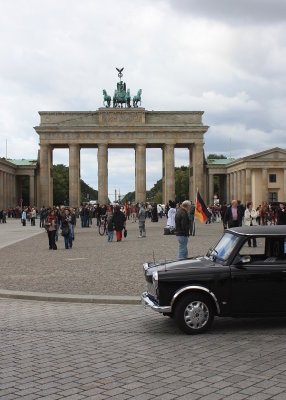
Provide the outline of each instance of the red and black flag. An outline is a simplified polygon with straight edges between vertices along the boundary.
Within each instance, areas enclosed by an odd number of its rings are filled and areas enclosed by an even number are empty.
[[[198,191],[197,190],[196,204],[195,215],[202,224],[204,224],[207,219],[211,217],[211,213],[208,211],[206,206],[203,200]]]

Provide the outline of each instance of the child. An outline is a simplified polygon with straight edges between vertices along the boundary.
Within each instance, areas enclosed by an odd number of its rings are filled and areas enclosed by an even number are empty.
[[[108,242],[112,242],[113,240],[113,232],[114,230],[113,217],[111,214],[109,217],[108,215],[107,222],[107,230],[108,238]]]

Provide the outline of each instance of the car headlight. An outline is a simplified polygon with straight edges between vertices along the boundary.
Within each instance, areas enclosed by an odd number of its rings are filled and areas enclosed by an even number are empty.
[[[155,290],[157,296],[159,295],[158,284],[158,271],[154,271],[156,272],[153,272],[152,277],[152,279]]]

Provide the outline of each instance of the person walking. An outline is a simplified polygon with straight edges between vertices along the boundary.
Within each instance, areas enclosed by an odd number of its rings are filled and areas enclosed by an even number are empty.
[[[187,249],[190,226],[189,218],[188,214],[190,210],[191,206],[191,202],[187,200],[186,199],[178,209],[175,216],[176,234],[176,235],[178,242],[178,259],[184,259],[188,258],[188,247]]]
[[[146,237],[145,220],[146,222],[146,210],[144,206],[144,205],[143,201],[140,205],[138,216],[139,228],[139,234],[138,238],[141,238]]]
[[[255,226],[257,225],[257,221],[258,213],[254,208],[253,210],[253,204],[252,202],[248,202],[244,214],[244,222],[245,226]],[[253,247],[257,247],[257,242],[255,237],[253,237]],[[251,247],[251,239],[248,239],[248,246]]]
[[[112,242],[113,240],[114,225],[113,220],[113,216],[111,215],[110,214],[107,218],[107,228],[108,242]]]
[[[277,212],[277,225],[286,225],[286,208],[284,204],[282,203],[280,203],[279,206],[279,208]]]
[[[21,220],[22,218],[22,225],[25,226],[26,226],[27,214],[26,209],[24,209],[22,213]]]
[[[169,200],[169,208],[167,216],[167,220],[166,229],[169,230],[169,233],[172,234],[175,232],[175,217],[177,209],[176,208],[176,203],[173,201]]]
[[[228,228],[237,227],[239,226],[239,222],[242,217],[240,214],[241,212],[241,208],[238,208],[238,203],[236,199],[232,200],[232,204],[227,209],[224,216],[224,223],[225,227],[227,224]]]
[[[57,247],[55,242],[55,238],[57,227],[57,219],[55,210],[50,210],[45,227],[47,231],[49,242],[49,250],[57,250]]]
[[[64,238],[65,245],[65,249],[71,249],[73,240],[72,237],[72,217],[70,213],[69,209],[65,209],[65,213],[64,218],[62,221],[62,235]]]
[[[120,207],[121,206],[117,205],[115,207],[113,218],[114,227],[116,232],[117,242],[121,241],[122,239],[122,231],[124,228],[126,219],[124,213],[120,211]]]

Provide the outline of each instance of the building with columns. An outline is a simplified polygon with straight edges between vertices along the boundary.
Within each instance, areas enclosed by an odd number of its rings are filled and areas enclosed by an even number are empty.
[[[174,152],[176,147],[189,149],[189,199],[194,201],[197,187],[206,203],[214,203],[215,185],[221,202],[230,202],[234,197],[245,203],[252,200],[256,206],[265,201],[286,201],[286,149],[275,148],[238,159],[212,160],[206,161],[204,154],[204,135],[209,128],[202,123],[202,111],[149,111],[139,108],[101,108],[93,112],[40,112],[40,125],[35,127],[40,139],[40,147],[38,161],[24,160],[13,160],[0,158],[0,209],[20,205],[21,192],[21,183],[24,176],[29,176],[29,204],[39,207],[53,205],[53,179],[52,175],[53,159],[53,148],[69,148],[69,204],[76,207],[80,205],[80,149],[88,147],[98,148],[97,166],[98,174],[98,199],[100,203],[108,203],[108,152],[110,148],[130,148],[130,151],[135,151],[135,194],[137,202],[146,201],[146,148],[160,148],[162,152],[162,185],[163,203],[176,198],[175,189],[175,157]]]
[[[251,200],[255,206],[261,205],[263,201],[270,202],[286,202],[286,150],[277,147],[268,150],[247,156],[236,160],[232,159],[222,159],[208,160],[207,166],[208,196],[208,202],[212,205],[214,196],[214,176],[216,176],[219,188],[219,194],[220,201],[229,203],[233,199],[238,199],[244,204]]]
[[[88,147],[98,148],[98,199],[100,203],[108,203],[108,148],[130,148],[130,152],[135,150],[135,198],[136,202],[146,201],[146,148],[162,148],[162,166],[163,202],[170,200],[175,200],[175,159],[174,152],[176,147],[188,148],[190,164],[189,197],[194,199],[197,187],[204,197],[206,189],[206,180],[204,160],[204,135],[209,128],[202,123],[202,111],[148,111],[140,107],[134,108],[100,108],[94,112],[39,112],[41,118],[40,125],[35,127],[40,139],[40,171],[38,207],[42,204],[49,205],[53,204],[53,180],[52,176],[53,154],[53,148],[69,148],[69,204],[75,207],[80,204],[80,149]]]
[[[16,205],[20,205],[21,202],[22,190],[21,191],[23,177],[28,177],[29,181],[29,205],[36,205],[36,191],[38,175],[38,168],[37,161],[33,160],[27,160],[23,159],[19,160],[0,158],[0,209],[6,209],[10,207],[15,207]]]

